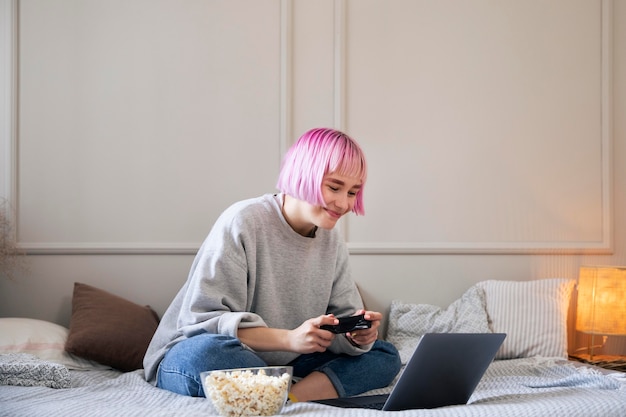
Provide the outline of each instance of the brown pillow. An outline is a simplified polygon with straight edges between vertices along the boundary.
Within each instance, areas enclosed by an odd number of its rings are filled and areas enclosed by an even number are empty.
[[[143,368],[143,358],[159,321],[158,315],[148,306],[141,306],[103,290],[81,283],[75,283],[72,302],[72,312],[68,337],[66,342],[65,349],[69,353],[104,364],[123,371],[130,371]]]

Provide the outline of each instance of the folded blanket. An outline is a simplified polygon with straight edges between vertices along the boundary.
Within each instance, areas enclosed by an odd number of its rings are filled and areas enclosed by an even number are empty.
[[[0,385],[35,386],[39,386],[53,388],[70,388],[71,384],[70,371],[64,366],[57,363],[45,361],[31,354],[19,353],[0,354]]]

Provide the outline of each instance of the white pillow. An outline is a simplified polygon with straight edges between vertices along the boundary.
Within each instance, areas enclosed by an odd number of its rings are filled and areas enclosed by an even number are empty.
[[[445,309],[433,305],[423,304],[407,304],[397,300],[392,301],[390,309],[387,339],[398,349],[403,365],[409,360],[421,338],[426,333],[490,333],[485,306],[483,289],[475,286],[466,291],[464,295]]]
[[[518,282],[493,280],[480,282],[476,284],[484,289],[487,313],[491,330],[496,333],[505,332],[507,336],[495,359],[508,359],[538,356],[567,358],[567,320],[571,294],[576,280],[560,279],[544,279],[540,280]]]
[[[41,320],[26,318],[0,318],[0,354],[11,353],[26,353],[31,354],[43,360],[57,363],[65,366],[69,369],[83,370],[92,369],[110,369],[110,367],[69,354],[64,350],[66,341],[70,330],[57,324]]]

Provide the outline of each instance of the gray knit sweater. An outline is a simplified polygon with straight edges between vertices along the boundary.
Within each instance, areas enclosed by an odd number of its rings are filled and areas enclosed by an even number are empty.
[[[329,313],[339,316],[350,315],[364,306],[350,272],[347,247],[337,230],[318,229],[314,238],[304,237],[293,230],[286,221],[281,212],[283,194],[268,194],[263,196],[235,203],[221,214],[196,255],[187,280],[165,313],[145,355],[144,364],[146,379],[155,384],[157,367],[167,351],[177,342],[203,332],[236,336],[238,328],[265,326],[272,328],[294,329],[310,318]],[[345,337],[335,337],[329,351],[355,355],[366,352],[372,345],[358,348],[350,344]],[[270,365],[286,364],[299,355],[292,352],[256,352]]]

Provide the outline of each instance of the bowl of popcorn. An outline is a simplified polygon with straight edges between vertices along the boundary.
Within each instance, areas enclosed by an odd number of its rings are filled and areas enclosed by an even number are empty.
[[[200,374],[206,399],[211,400],[213,406],[220,415],[224,417],[257,416],[269,416],[279,414],[287,400],[293,373],[293,368],[289,366],[271,366],[267,367],[245,368],[206,371]]]

